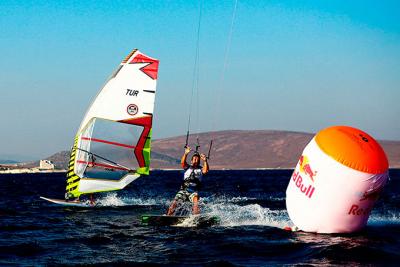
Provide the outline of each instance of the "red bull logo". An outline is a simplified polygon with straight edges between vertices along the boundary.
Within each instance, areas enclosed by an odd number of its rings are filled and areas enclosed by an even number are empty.
[[[293,179],[294,184],[300,191],[300,192],[311,198],[315,190],[315,187],[311,185],[311,184],[307,186],[304,182],[302,177],[299,172],[294,172],[292,176],[292,181]]]
[[[316,176],[317,172],[318,171],[313,171],[309,162],[308,156],[302,155],[299,160],[299,166],[300,164],[299,170],[300,168],[300,173],[302,173],[306,175],[314,182],[314,177]]]
[[[360,199],[360,201],[370,200],[371,201],[376,201],[379,197],[381,190],[381,188],[376,189],[378,190],[367,191],[363,193]]]

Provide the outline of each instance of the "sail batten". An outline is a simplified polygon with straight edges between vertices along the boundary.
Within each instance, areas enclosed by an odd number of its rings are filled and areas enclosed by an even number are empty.
[[[128,148],[135,149],[136,147],[132,145],[124,144],[110,141],[106,140],[99,139],[95,138],[83,137],[80,138],[83,140],[95,142],[98,142],[113,145]]]
[[[159,61],[147,56],[135,49],[124,59],[117,69],[96,96],[85,115],[78,130],[71,153],[67,176],[66,198],[77,197],[83,194],[116,190],[121,189],[142,175],[149,174],[150,162],[152,117],[154,105]]]
[[[92,161],[88,161],[90,162],[78,160],[77,163],[85,164],[90,165],[97,166],[105,168],[110,168],[118,170],[129,171],[129,169],[127,168],[117,166],[109,164],[99,163],[94,162]]]

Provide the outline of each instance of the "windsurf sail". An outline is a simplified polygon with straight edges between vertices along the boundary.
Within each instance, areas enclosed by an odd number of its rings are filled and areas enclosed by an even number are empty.
[[[122,189],[140,176],[149,174],[152,123],[159,61],[146,55],[135,49],[125,58],[96,96],[83,119],[76,135],[71,152],[67,175],[66,198],[75,198],[81,195]]]

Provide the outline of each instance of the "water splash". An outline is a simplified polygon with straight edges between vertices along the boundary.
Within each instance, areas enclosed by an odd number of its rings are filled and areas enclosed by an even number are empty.
[[[132,206],[149,206],[160,205],[165,203],[164,200],[160,199],[141,198],[139,197],[128,197],[120,196],[119,197],[117,193],[110,193],[96,200],[96,206],[107,207]]]
[[[211,217],[215,216],[219,218],[220,222],[219,226],[230,227],[256,225],[275,227],[282,228],[290,224],[289,218],[285,210],[273,210],[267,207],[263,207],[258,204],[241,205],[237,204],[249,200],[248,198],[238,197],[229,198],[227,197],[219,197],[217,198],[209,197],[207,198],[202,198],[200,202],[202,212],[202,216],[207,216]],[[197,219],[195,215],[193,215],[177,226],[186,227],[191,227],[196,226]]]
[[[282,228],[291,223],[285,210],[273,210],[267,207],[263,207],[258,204],[245,204],[247,201],[255,199],[245,197],[209,196],[200,199],[201,214],[204,216],[217,216],[220,220],[220,226],[226,227],[230,227],[252,225],[258,225]],[[120,196],[116,193],[108,193],[108,194],[96,200],[96,205],[102,207],[142,206],[167,206],[171,203],[171,199],[159,199],[140,197],[132,197]],[[191,204],[187,203],[177,207],[176,215],[190,215],[192,210]],[[196,226],[197,220],[196,216],[193,215],[178,226],[185,227],[191,227]]]
[[[212,216],[218,216],[221,221],[221,226],[233,226],[254,225],[258,225],[275,227],[282,228],[288,224],[289,220],[286,211],[280,210],[272,210],[268,208],[262,207],[258,204],[253,204],[241,206],[239,205],[228,203],[219,203],[217,204],[210,204],[205,207],[205,214]]]

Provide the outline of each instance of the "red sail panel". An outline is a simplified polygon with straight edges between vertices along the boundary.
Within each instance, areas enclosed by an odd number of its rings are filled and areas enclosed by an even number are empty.
[[[145,56],[146,55],[141,54],[137,54],[129,63],[129,64],[142,63],[149,63],[140,69],[140,70],[150,77],[154,80],[156,80],[158,75],[158,69],[159,61]]]
[[[144,128],[139,139],[135,149],[134,152],[137,159],[140,167],[146,167],[145,161],[144,158],[143,151],[146,141],[151,129],[152,123],[152,116],[144,116],[142,117],[141,117],[129,119],[119,121],[119,122],[136,125],[143,126]]]

